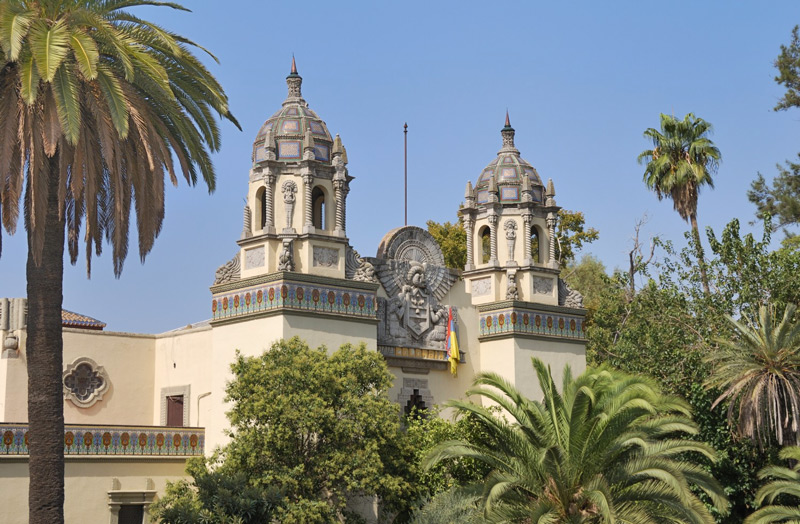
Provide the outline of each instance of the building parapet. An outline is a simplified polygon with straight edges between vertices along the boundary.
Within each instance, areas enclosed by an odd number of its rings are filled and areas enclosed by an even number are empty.
[[[64,456],[117,456],[150,458],[155,457],[183,457],[202,456],[204,452],[205,432],[204,428],[148,426],[87,425],[66,424],[64,432]],[[12,456],[17,457],[28,455],[28,425],[19,423],[0,423],[0,458]]]
[[[308,313],[337,316],[345,316],[351,319],[359,319],[377,322],[377,284],[288,272],[278,272],[272,274],[238,281],[212,287],[212,323],[230,320],[236,320],[289,310]]]
[[[519,301],[503,301],[478,306],[480,327],[478,336],[481,340],[493,337],[510,336],[530,336],[562,339],[585,342],[586,338],[585,310],[560,306],[549,306]]]

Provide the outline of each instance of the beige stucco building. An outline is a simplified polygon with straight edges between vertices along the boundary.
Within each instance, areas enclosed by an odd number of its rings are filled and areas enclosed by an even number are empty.
[[[446,268],[440,248],[426,231],[409,225],[388,232],[372,257],[362,256],[351,247],[347,235],[346,201],[352,182],[345,147],[301,97],[302,80],[294,66],[287,80],[289,96],[258,132],[254,145],[242,231],[231,260],[218,269],[210,298],[211,319],[167,333],[148,335],[108,332],[98,320],[64,312],[64,388],[67,522],[129,523],[147,521],[147,508],[169,480],[182,477],[186,458],[206,453],[227,440],[224,392],[236,350],[246,355],[259,355],[278,339],[299,336],[313,346],[336,348],[344,342],[362,343],[383,354],[396,379],[390,395],[404,408],[426,407],[462,396],[477,372],[498,371],[531,396],[539,396],[530,359],[534,355],[549,363],[557,376],[568,363],[577,374],[585,368],[584,319],[581,298],[559,279],[554,236],[558,208],[552,181],[546,185],[514,146],[514,132],[507,118],[498,155],[467,188],[460,214],[467,232],[467,262],[463,272]],[[24,523],[27,516],[26,396],[27,392],[25,299],[0,299],[0,339],[4,344],[0,368],[0,520],[7,523]],[[451,373],[447,347],[451,331],[456,333],[460,349],[456,375]]]

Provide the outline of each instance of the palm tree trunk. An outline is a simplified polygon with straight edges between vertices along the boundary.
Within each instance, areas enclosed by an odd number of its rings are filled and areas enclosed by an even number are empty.
[[[28,377],[28,410],[29,428],[28,432],[29,462],[29,524],[60,524],[64,522],[64,425],[62,379],[62,303],[64,235],[65,228],[64,219],[58,216],[58,185],[59,169],[58,154],[49,160],[48,208],[44,225],[45,233],[44,245],[40,265],[36,265],[33,258],[31,227],[28,223],[27,292],[28,297],[27,338],[26,346]],[[30,184],[25,198],[30,198]]]
[[[704,258],[704,252],[701,241],[699,231],[696,215],[696,213],[691,213],[690,218],[692,227],[696,250],[703,288],[706,296],[710,296],[710,290],[708,282],[705,259]]]

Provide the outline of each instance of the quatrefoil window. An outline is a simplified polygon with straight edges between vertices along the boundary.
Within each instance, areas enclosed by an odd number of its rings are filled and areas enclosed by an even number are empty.
[[[98,365],[91,359],[83,357],[71,363],[63,373],[63,390],[65,399],[69,399],[78,407],[87,408],[101,400],[108,387],[108,377],[103,367]]]

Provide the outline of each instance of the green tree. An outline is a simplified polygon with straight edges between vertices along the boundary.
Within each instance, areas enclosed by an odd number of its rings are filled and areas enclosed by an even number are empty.
[[[727,402],[729,423],[742,435],[761,445],[774,441],[780,445],[797,443],[800,436],[800,342],[800,323],[794,322],[796,305],[786,305],[782,319],[778,323],[774,307],[761,306],[757,320],[738,321],[728,318],[734,330],[735,338],[719,340],[719,348],[709,355],[708,360],[713,366],[713,371],[705,386],[725,389],[713,405]]]
[[[143,260],[159,233],[164,215],[164,173],[177,184],[176,167],[192,185],[200,175],[212,191],[215,179],[209,152],[219,149],[219,134],[214,112],[231,120],[227,99],[220,85],[191,51],[195,43],[129,13],[128,8],[144,5],[159,5],[184,10],[179,4],[146,0],[0,0],[0,223],[10,233],[16,232],[20,200],[24,201],[24,222],[28,243],[27,276],[28,318],[27,356],[30,469],[29,519],[32,524],[63,522],[63,401],[61,391],[62,355],[61,315],[65,237],[71,261],[76,262],[80,238],[86,238],[87,265],[93,250],[100,253],[103,236],[113,245],[114,274],[119,275],[127,253],[130,210],[135,208],[140,256]]]
[[[416,416],[407,418],[406,429],[410,445],[414,452],[414,464],[421,464],[430,450],[443,442],[454,440],[469,440],[486,437],[482,434],[482,426],[476,418],[469,415],[457,418],[452,421],[441,418],[441,412],[437,409],[424,416]],[[447,491],[451,488],[480,482],[489,473],[489,469],[485,464],[468,458],[458,460],[442,462],[425,470],[418,471],[415,483],[423,496],[434,496]]]
[[[467,253],[466,252],[466,232],[460,220],[453,223],[448,222],[438,223],[432,220],[428,220],[426,224],[428,232],[432,235],[439,245],[443,253],[446,266],[454,269],[463,270],[466,264]]]
[[[281,491],[273,487],[251,484],[244,472],[226,468],[212,460],[197,458],[191,460],[187,465],[187,472],[192,478],[191,482],[183,480],[168,484],[165,496],[150,507],[149,513],[153,520],[165,524],[188,524],[201,522],[211,524],[260,524],[272,522],[278,517],[279,511],[287,502]]]
[[[710,293],[705,266],[705,260],[697,222],[698,197],[702,187],[706,185],[713,188],[712,174],[715,173],[721,159],[720,151],[708,137],[712,130],[711,124],[689,113],[681,120],[669,115],[660,114],[661,131],[649,127],[643,135],[652,141],[653,148],[642,152],[638,157],[638,163],[646,165],[643,179],[648,188],[656,192],[659,200],[666,197],[672,200],[674,208],[682,219],[691,223],[704,291]]]
[[[252,357],[238,356],[232,367],[234,376],[227,388],[227,400],[233,404],[228,414],[231,425],[231,441],[222,451],[218,470],[222,472],[239,472],[246,477],[248,485],[259,488],[274,487],[284,492],[286,500],[278,509],[278,520],[283,523],[308,524],[333,522],[346,515],[348,502],[362,495],[379,497],[384,511],[391,513],[406,510],[417,497],[416,489],[409,481],[413,474],[412,452],[401,429],[398,406],[387,398],[392,378],[381,355],[364,347],[346,345],[329,355],[324,347],[311,349],[297,337],[290,340],[277,342],[261,356]],[[164,505],[171,508],[180,499],[176,498]]]
[[[516,522],[714,522],[712,515],[690,487],[705,493],[719,511],[726,512],[728,504],[721,487],[708,473],[691,461],[698,456],[715,460],[714,450],[702,443],[676,438],[697,433],[697,427],[691,420],[688,405],[678,398],[663,394],[652,380],[622,374],[609,368],[590,369],[575,378],[566,367],[560,393],[556,388],[549,369],[535,357],[533,363],[544,397],[541,402],[527,398],[518,389],[496,374],[484,373],[476,377],[475,388],[469,392],[501,407],[507,415],[499,415],[478,404],[467,401],[453,401],[449,405],[478,418],[489,436],[487,440],[446,442],[431,451],[426,463],[432,465],[444,460],[467,457],[486,462],[492,469],[485,482],[483,506],[489,521]]]
[[[599,232],[594,228],[586,228],[584,213],[562,209],[558,213],[558,219],[556,229],[556,257],[560,262],[562,268],[575,260],[576,255],[585,245],[593,242],[599,238]]]
[[[800,252],[785,248],[771,250],[769,220],[763,224],[763,236],[741,235],[738,221],[734,220],[719,234],[707,231],[710,248],[707,262],[708,278],[714,293],[707,295],[703,291],[695,250],[689,245],[678,252],[670,242],[658,243],[659,255],[652,264],[652,277],[629,299],[628,274],[621,272],[606,277],[607,286],[574,287],[584,294],[586,303],[593,303],[588,312],[587,358],[593,364],[606,363],[625,372],[652,376],[667,393],[681,396],[688,401],[701,432],[696,438],[709,443],[719,452],[719,461],[705,465],[723,485],[733,505],[728,517],[717,516],[718,523],[738,524],[751,513],[759,483],[755,473],[777,455],[777,448],[770,446],[761,450],[748,439],[735,439],[727,420],[727,404],[711,407],[722,391],[705,389],[702,385],[711,373],[711,364],[703,359],[716,348],[718,339],[733,339],[736,335],[726,317],[740,318],[766,303],[775,303],[781,310],[786,304],[800,302],[800,289],[794,283],[800,267]]]
[[[761,220],[769,216],[777,219],[773,226],[773,230],[782,229],[785,235],[784,244],[788,246],[796,246],[798,240],[791,228],[800,222],[800,163],[786,161],[786,166],[777,165],[778,174],[772,181],[772,187],[768,184],[763,175],[759,172],[757,179],[752,182],[751,187],[747,194],[749,199],[757,208],[756,216]]]
[[[791,468],[774,465],[768,466],[759,471],[759,479],[772,479],[760,489],[757,495],[757,501],[761,508],[756,511],[745,520],[744,524],[752,524],[793,523],[800,522],[800,447],[793,446],[783,448],[780,453],[780,459],[795,461]],[[765,501],[768,505],[764,506]]]
[[[786,243],[793,244],[796,240],[788,228],[797,224],[800,220],[800,164],[787,161],[785,166],[777,165],[778,175],[774,178],[770,187],[761,173],[752,184],[747,196],[757,207],[757,216],[761,218],[768,213],[778,219],[774,225],[775,229],[783,228],[787,236]],[[792,31],[791,41],[789,45],[781,45],[781,51],[774,63],[778,73],[774,81],[786,88],[786,92],[773,109],[779,111],[800,107],[800,33],[800,27],[795,26]]]

